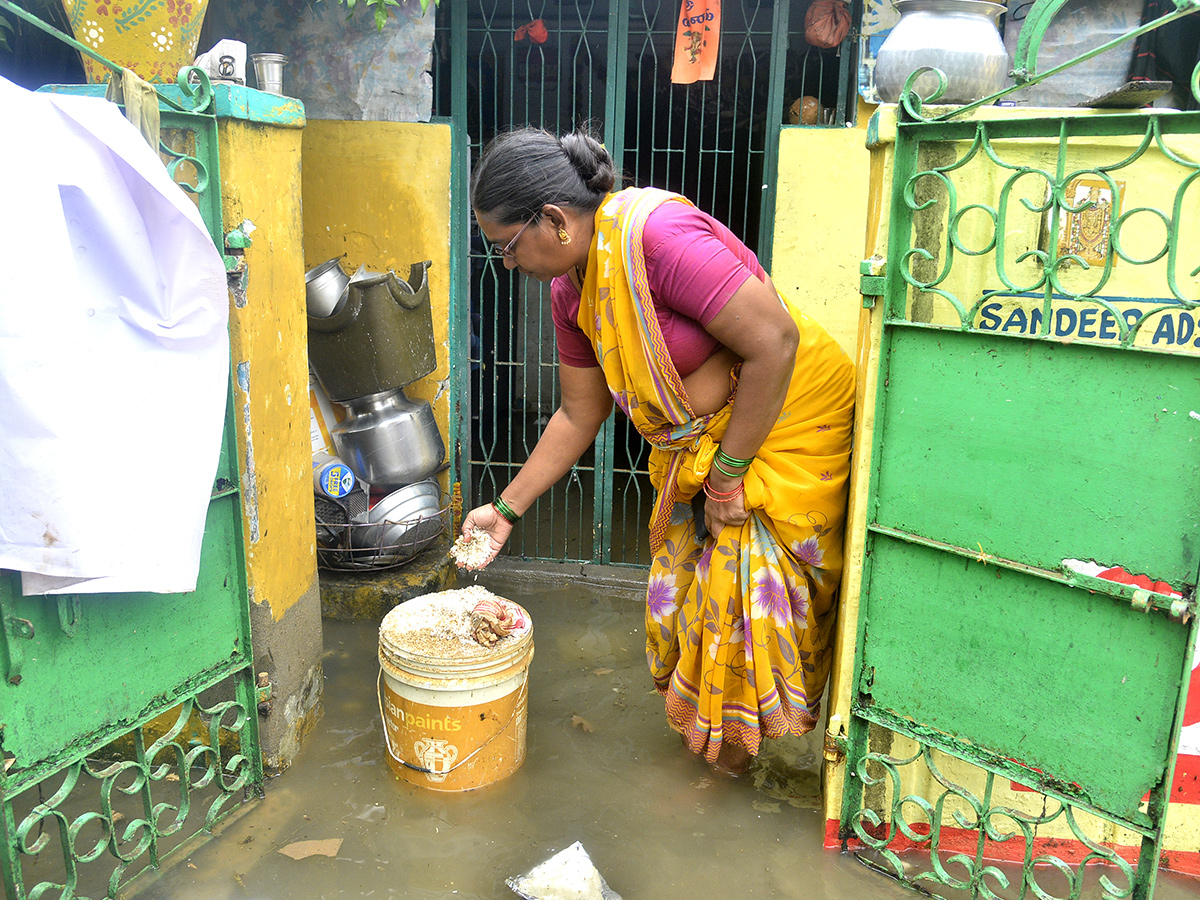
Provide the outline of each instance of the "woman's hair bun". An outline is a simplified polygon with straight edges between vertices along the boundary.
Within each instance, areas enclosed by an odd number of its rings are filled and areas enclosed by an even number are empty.
[[[603,144],[585,132],[578,131],[562,136],[560,143],[566,156],[589,190],[598,194],[605,194],[612,190],[616,179],[615,167],[611,156]]]
[[[612,158],[602,144],[583,129],[560,138],[543,129],[526,127],[497,135],[484,149],[472,172],[470,184],[470,198],[473,209],[493,217],[503,225],[526,221],[547,203],[568,206],[587,214],[594,213],[616,184],[617,176]]]

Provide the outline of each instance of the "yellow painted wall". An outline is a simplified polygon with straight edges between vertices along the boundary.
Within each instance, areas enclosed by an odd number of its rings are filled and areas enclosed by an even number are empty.
[[[405,279],[413,262],[432,260],[428,274],[438,368],[431,375],[404,389],[409,398],[430,401],[443,438],[448,440],[449,406],[447,393],[449,374],[448,330],[450,269],[450,238],[451,128],[446,124],[310,120],[303,137],[303,223],[306,269],[340,256],[344,270],[351,274],[361,265],[378,272],[392,270]]]
[[[858,128],[795,127],[784,127],[780,133],[778,185],[771,274],[778,290],[798,300],[812,317],[822,324],[850,355],[855,352],[861,303],[858,286],[869,178],[869,155],[865,147],[865,130]]]
[[[871,348],[872,321],[859,292],[860,262],[871,254],[864,246],[864,235],[879,232],[881,219],[871,187],[880,177],[878,154],[872,155],[866,147],[866,126],[873,109],[860,101],[856,128],[785,127],[780,133],[779,168],[771,274],[779,290],[797,298],[855,360],[859,375],[856,402],[855,447],[869,447],[874,398],[873,381],[863,375],[876,364]],[[853,460],[843,582],[833,669],[825,697],[830,711],[829,731],[836,735],[848,712],[849,674],[853,658],[858,589],[863,560],[863,535],[852,527],[864,517],[869,453],[856,453]],[[827,818],[837,818],[841,797],[841,770],[834,767],[826,781],[825,806]],[[866,238],[866,248],[872,247],[876,238]]]
[[[299,217],[301,129],[222,118],[219,129],[223,211],[226,232],[247,221],[254,226],[245,256],[248,273],[244,297],[235,296],[230,319],[231,348],[235,375],[234,394],[243,497],[249,587],[252,603],[267,604],[276,622],[312,587],[316,580],[315,529],[312,500],[307,363],[307,331],[302,243]]]
[[[844,735],[849,713],[862,570],[865,560],[865,528],[877,382],[874,374],[878,369],[882,335],[882,304],[865,310],[860,304],[854,355],[857,375],[853,447],[858,448],[852,458],[839,614],[829,688],[827,692],[829,715],[825,740],[826,758],[824,809],[827,821],[839,818],[843,792],[844,768],[831,748],[834,741]],[[859,246],[862,260],[886,252],[888,215],[883,185],[890,184],[893,158],[891,152],[877,151],[869,152],[868,191],[862,207],[862,229]],[[867,121],[860,108],[860,123]]]
[[[860,263],[880,239],[886,245],[886,233],[877,203],[879,192],[870,189],[881,178],[880,154],[871,154],[866,147],[866,125],[874,108],[859,102],[856,128],[785,127],[780,134],[778,187],[771,273],[777,287],[800,301],[854,359],[859,374],[856,403],[855,447],[869,447],[871,419],[874,407],[874,381],[864,376],[877,362],[871,347],[878,348],[878,333],[859,293]],[[852,527],[863,520],[870,453],[856,453],[853,462],[843,583],[834,664],[826,695],[830,716],[829,731],[836,735],[848,712],[850,669],[853,659],[858,589],[863,560],[863,535]],[[841,770],[833,766],[826,784],[825,807],[827,818],[837,818],[841,797]]]

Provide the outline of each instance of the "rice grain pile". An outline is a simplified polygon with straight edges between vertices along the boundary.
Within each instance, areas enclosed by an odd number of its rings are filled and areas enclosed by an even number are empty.
[[[381,654],[387,648],[414,656],[445,659],[469,659],[510,639],[518,638],[530,627],[527,618],[519,615],[519,607],[481,586],[473,586],[434,593],[408,601],[386,616],[381,624]],[[480,625],[476,608],[482,604],[488,606],[497,605],[516,614],[520,621],[504,635],[496,635],[494,640],[482,641],[476,636]]]

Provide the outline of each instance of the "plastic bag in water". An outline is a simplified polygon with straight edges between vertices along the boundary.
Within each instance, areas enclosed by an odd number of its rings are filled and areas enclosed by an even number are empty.
[[[609,888],[581,844],[577,841],[524,875],[506,879],[506,884],[518,895],[526,900],[621,900],[620,895]]]

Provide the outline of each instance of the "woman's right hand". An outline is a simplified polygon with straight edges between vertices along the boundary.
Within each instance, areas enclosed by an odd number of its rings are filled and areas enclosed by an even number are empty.
[[[511,534],[513,527],[490,503],[473,509],[464,519],[461,533],[464,541],[470,541],[475,529],[481,529],[488,534],[492,551],[486,560],[477,566],[463,568],[482,569],[495,559]]]

